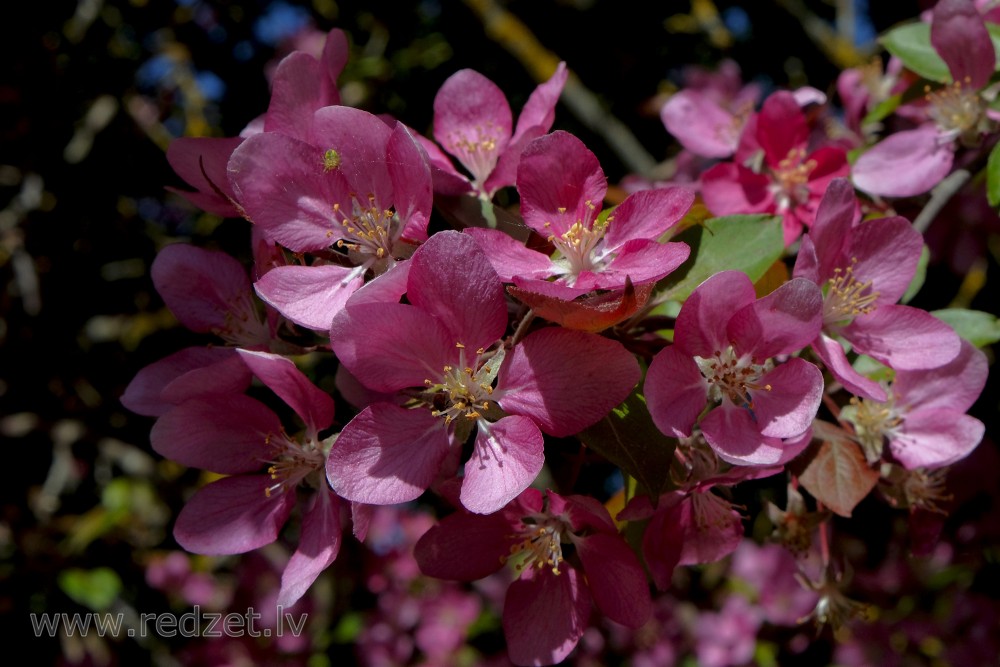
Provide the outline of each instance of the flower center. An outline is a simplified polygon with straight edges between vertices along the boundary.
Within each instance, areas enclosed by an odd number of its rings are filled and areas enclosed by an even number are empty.
[[[265,494],[268,498],[274,493],[282,493],[286,490],[292,490],[310,476],[324,469],[326,456],[320,447],[310,439],[303,444],[291,438],[282,431],[277,437],[267,434],[266,443],[273,447],[275,453],[268,469],[268,473],[273,483],[265,489]]]
[[[574,284],[580,273],[584,271],[594,271],[603,268],[603,253],[599,252],[606,231],[614,215],[609,215],[604,221],[592,221],[597,208],[589,199],[585,203],[588,213],[585,219],[575,221],[566,232],[558,236],[551,234],[546,238],[556,249],[559,256],[552,261],[567,277],[567,281],[570,285]],[[563,215],[567,209],[561,206],[557,211]],[[545,222],[544,227],[551,228],[551,222]]]
[[[495,168],[499,155],[499,140],[502,135],[499,128],[491,121],[487,121],[486,125],[473,128],[474,135],[470,136],[463,132],[455,131],[450,134],[448,140],[448,148],[451,153],[456,156],[472,175],[474,179],[473,186],[481,195],[486,195],[483,186],[486,180]]]
[[[213,329],[213,333],[227,343],[239,347],[250,347],[262,344],[267,344],[271,339],[270,330],[266,322],[262,321],[252,297],[249,293],[240,293],[228,303],[228,307],[224,314],[225,323],[223,327]]]
[[[754,363],[752,357],[747,354],[737,357],[734,348],[730,346],[723,351],[715,351],[712,357],[704,358],[696,356],[694,358],[709,385],[709,399],[718,402],[725,397],[737,406],[755,409],[750,391],[771,391],[771,384],[759,384],[759,378],[773,368],[770,360],[762,364]]]
[[[851,410],[845,409],[841,414],[854,425],[856,435],[862,447],[869,462],[874,462],[880,458],[883,450],[883,437],[894,435],[896,427],[902,423],[902,419],[895,407],[891,394],[885,403],[855,397],[851,399]]]
[[[875,303],[881,293],[872,289],[873,281],[859,282],[853,274],[853,265],[857,262],[856,258],[852,258],[852,265],[845,269],[835,268],[833,277],[828,280],[823,309],[823,319],[825,324],[829,325],[849,321],[857,316],[874,312],[877,308]]]
[[[350,213],[345,212],[339,203],[333,205],[334,215],[338,218],[342,228],[340,237],[335,244],[339,248],[346,248],[354,257],[355,261],[366,270],[379,263],[383,271],[394,261],[393,249],[402,234],[402,225],[398,214],[390,208],[382,208],[377,205],[374,194],[370,194],[362,202],[355,193],[350,194],[352,204]],[[335,237],[336,232],[330,231],[327,235]]]
[[[807,186],[811,172],[816,168],[817,164],[816,160],[805,160],[806,150],[802,148],[793,148],[772,172],[773,183],[771,189],[776,201],[778,213],[782,213],[794,207],[808,202],[810,192]]]
[[[541,568],[550,567],[553,574],[560,575],[559,565],[564,560],[562,551],[563,533],[567,528],[561,520],[544,515],[533,515],[522,520],[522,526],[518,533],[510,536],[517,540],[510,548],[509,555],[501,556],[502,564],[513,558],[521,558],[515,567],[518,571],[532,567]]]
[[[970,81],[967,77],[964,82],[957,81],[932,93],[929,87],[925,87],[925,97],[929,104],[928,114],[941,132],[941,139],[946,142],[960,139],[967,143],[975,143],[978,139],[978,135],[988,131],[988,118],[985,113],[986,109],[985,102],[978,92],[970,88]]]
[[[432,407],[432,414],[436,417],[444,417],[446,425],[458,418],[477,420],[483,418],[485,412],[491,409],[492,386],[504,357],[503,347],[487,357],[483,348],[476,350],[476,358],[470,362],[466,362],[466,350],[463,344],[455,343],[460,352],[457,366],[445,365],[441,376],[436,383],[429,379],[425,379],[424,401]]]

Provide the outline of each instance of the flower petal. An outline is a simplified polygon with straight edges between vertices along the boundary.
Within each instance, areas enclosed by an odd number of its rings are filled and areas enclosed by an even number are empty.
[[[966,457],[981,441],[985,433],[985,425],[974,417],[945,408],[917,410],[906,415],[901,426],[889,440],[889,448],[896,459],[907,469],[924,467],[933,468],[950,465]]]
[[[852,179],[856,187],[870,194],[888,197],[908,197],[923,194],[940,182],[950,172],[954,158],[954,150],[950,144],[939,140],[939,135],[935,126],[928,124],[917,128],[892,134],[858,157],[852,168]]]
[[[821,334],[812,344],[813,350],[831,373],[847,390],[856,395],[882,402],[887,399],[885,391],[877,382],[858,373],[848,361],[843,347],[839,342],[825,335]]]
[[[636,555],[624,540],[617,534],[596,533],[574,541],[586,574],[589,587],[599,610],[611,620],[631,628],[640,628],[652,615],[652,605],[646,575]]]
[[[414,556],[421,570],[425,575],[447,580],[474,581],[485,577],[499,570],[503,564],[501,557],[508,555],[512,541],[509,536],[515,529],[502,512],[486,515],[470,514],[460,511],[446,517],[426,532],[415,545]]]
[[[461,489],[460,501],[466,509],[479,514],[488,514],[500,510],[532,483],[540,472],[544,463],[544,447],[543,436],[534,422],[526,417],[515,415],[503,418],[491,424],[481,421],[472,456],[465,466],[465,474]]]
[[[591,608],[591,600],[578,572],[569,567],[556,576],[548,569],[536,570],[532,568],[524,571],[521,578],[511,584],[504,599],[503,624],[509,658],[515,665],[536,666],[559,663],[574,649],[586,627]]]
[[[337,557],[341,543],[340,505],[337,497],[324,487],[315,494],[312,508],[304,513],[298,547],[289,560],[282,574],[277,603],[278,607],[289,608],[305,594],[316,579]]]
[[[858,352],[869,355],[897,370],[910,370],[936,368],[953,360],[960,352],[960,339],[952,328],[926,311],[907,306],[880,306],[874,313],[856,317],[852,323],[840,331]]]
[[[803,278],[793,278],[766,296],[734,313],[727,326],[728,340],[733,341],[739,352],[752,354],[754,358],[761,361],[774,356],[795,353],[806,346],[819,335],[822,325],[822,293],[815,283]]]
[[[734,406],[726,400],[721,405],[711,411],[701,422],[701,428],[707,442],[724,461],[737,465],[772,465],[783,458],[784,446],[780,439],[762,436],[748,408]]]
[[[479,183],[483,183],[492,171],[500,154],[504,151],[511,137],[512,127],[512,114],[504,93],[488,78],[471,69],[463,69],[450,76],[437,92],[434,101],[434,137],[443,148],[460,161]]]
[[[948,66],[953,81],[977,90],[986,86],[993,73],[995,65],[995,49],[979,9],[969,0],[939,0],[933,8],[930,36],[931,44]]]
[[[240,356],[257,377],[288,404],[306,424],[314,437],[316,432],[329,426],[333,421],[335,408],[333,398],[313,384],[296,366],[291,360],[280,355],[256,351],[238,350]]]
[[[709,158],[726,158],[733,154],[737,146],[741,124],[736,116],[724,109],[713,99],[698,90],[683,90],[671,96],[661,110],[660,117],[668,132],[676,138],[684,148],[697,155]]]
[[[692,357],[681,351],[674,345],[664,349],[654,357],[648,369],[643,389],[653,421],[662,432],[673,437],[689,437],[694,424],[706,405],[708,397],[708,384]]]
[[[318,331],[328,331],[333,318],[343,307],[349,298],[363,284],[363,277],[351,268],[333,265],[307,266],[278,266],[269,271],[253,285],[259,296],[288,319],[301,326]]]
[[[800,435],[807,430],[816,416],[822,397],[824,385],[822,374],[816,366],[800,358],[792,358],[761,377],[758,384],[766,386],[767,390],[756,390],[752,392],[752,409],[762,436],[778,438],[791,438]]]
[[[719,351],[725,350],[731,344],[727,332],[727,324],[736,312],[755,302],[756,296],[752,283],[747,275],[738,271],[722,271],[703,281],[686,300],[676,320],[674,344],[681,351],[687,354],[708,357]]]
[[[694,202],[695,197],[692,190],[682,187],[668,187],[637,192],[629,196],[615,209],[604,238],[607,245],[612,248],[616,248],[631,240],[642,239],[651,239],[656,240],[683,218]]]

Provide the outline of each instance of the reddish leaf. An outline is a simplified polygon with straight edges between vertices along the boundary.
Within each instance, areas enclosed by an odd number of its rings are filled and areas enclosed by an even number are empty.
[[[815,456],[798,479],[802,485],[819,501],[835,513],[844,517],[850,517],[853,509],[875,486],[879,479],[879,472],[870,468],[860,447],[845,436],[839,437],[835,434],[831,434],[820,447]]]
[[[636,287],[628,280],[621,291],[601,291],[582,295],[570,301],[534,292],[515,286],[509,286],[508,290],[510,294],[528,306],[540,317],[568,328],[596,333],[615,325],[633,315],[647,302],[654,284],[649,283]]]

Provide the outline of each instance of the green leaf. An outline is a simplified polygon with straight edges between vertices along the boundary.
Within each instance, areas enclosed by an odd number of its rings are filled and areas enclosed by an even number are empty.
[[[1000,206],[1000,143],[997,143],[991,151],[989,156],[986,173],[987,175],[986,186],[987,198],[990,206],[995,207]]]
[[[951,76],[947,65],[932,46],[930,40],[930,24],[917,22],[895,28],[883,35],[879,40],[886,49],[900,60],[906,68],[925,78],[940,82],[951,82]]]
[[[901,300],[902,303],[907,303],[915,297],[922,287],[926,278],[926,274],[930,253],[928,246],[924,244],[914,276]]]
[[[898,108],[902,101],[902,94],[897,94],[889,97],[878,104],[867,114],[861,122],[861,126],[865,126],[880,122],[894,112]]]
[[[784,250],[783,230],[780,217],[765,215],[737,215],[710,219],[703,224],[688,229],[673,240],[686,242],[691,248],[691,255],[685,263],[662,281],[660,287],[665,288],[664,299],[682,301],[702,282],[720,271],[730,269],[742,271],[754,282],[758,281],[773,263],[780,258]]]
[[[980,348],[1000,341],[1000,320],[995,315],[986,312],[966,309],[944,309],[933,311],[931,314],[951,326],[959,336]]]
[[[615,408],[603,420],[581,432],[579,436],[585,445],[622,469],[623,473],[634,478],[650,494],[653,501],[670,487],[669,476],[676,440],[665,435],[656,427],[646,405],[644,397],[635,390],[625,402]]]
[[[94,611],[102,611],[108,609],[117,598],[122,589],[122,583],[117,573],[106,566],[90,570],[76,568],[65,570],[58,575],[58,583],[63,592],[76,602]]]

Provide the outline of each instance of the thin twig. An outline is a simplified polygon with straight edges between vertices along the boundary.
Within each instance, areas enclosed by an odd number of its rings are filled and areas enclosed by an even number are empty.
[[[958,169],[943,180],[932,189],[930,199],[913,222],[913,227],[922,234],[926,232],[931,223],[949,201],[971,178],[971,172],[965,169]]]

